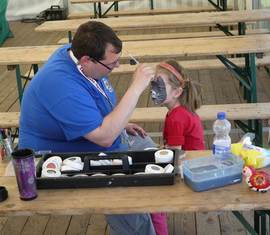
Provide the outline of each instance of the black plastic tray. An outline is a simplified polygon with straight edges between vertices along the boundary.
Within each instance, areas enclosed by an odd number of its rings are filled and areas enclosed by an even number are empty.
[[[134,175],[134,173],[140,172],[144,172],[146,164],[156,164],[154,154],[157,150],[139,151],[117,152],[106,152],[107,156],[98,156],[99,153],[88,152],[72,153],[55,153],[45,154],[38,163],[37,168],[37,189],[85,188],[107,187],[124,186],[148,186],[169,185],[173,185],[175,181],[176,170],[177,162],[178,150],[174,150],[174,156],[173,163],[171,163],[175,168],[172,173],[154,174],[150,174]],[[41,177],[42,165],[50,156],[60,156],[62,160],[74,156],[80,156],[84,164],[83,170],[77,172],[73,171],[65,172],[68,176],[64,177]],[[90,166],[90,160],[100,160],[103,159],[122,159],[124,165],[98,166]],[[78,174],[87,174],[89,177],[71,177]],[[96,173],[104,173],[108,176],[90,176]],[[132,157],[133,164],[129,165],[127,156]],[[115,173],[123,173],[126,175],[111,175]],[[168,164],[158,164],[157,165],[164,167]]]

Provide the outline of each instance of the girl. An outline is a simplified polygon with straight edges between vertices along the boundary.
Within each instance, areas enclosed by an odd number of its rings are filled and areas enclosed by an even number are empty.
[[[174,148],[186,150],[202,150],[206,148],[204,146],[203,129],[200,118],[195,112],[201,105],[201,87],[196,83],[191,81],[184,75],[182,67],[175,60],[167,60],[169,61],[162,62],[157,66],[155,80],[152,84],[152,98],[156,104],[159,104],[168,108],[168,112],[166,116],[164,124],[163,137],[165,147],[170,148]],[[163,235],[168,234],[166,218],[165,213],[153,213],[151,216],[157,235]]]

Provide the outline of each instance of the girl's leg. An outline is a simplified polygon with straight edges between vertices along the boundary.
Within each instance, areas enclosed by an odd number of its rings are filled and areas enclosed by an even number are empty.
[[[156,232],[156,235],[168,235],[167,218],[166,214],[164,213],[151,213],[152,222]]]

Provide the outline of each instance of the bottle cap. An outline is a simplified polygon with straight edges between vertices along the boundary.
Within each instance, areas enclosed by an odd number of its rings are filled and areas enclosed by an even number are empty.
[[[0,186],[0,202],[5,201],[8,197],[8,193],[7,189],[3,186]]]
[[[226,113],[224,112],[218,112],[217,114],[217,118],[220,120],[224,120],[226,117]]]

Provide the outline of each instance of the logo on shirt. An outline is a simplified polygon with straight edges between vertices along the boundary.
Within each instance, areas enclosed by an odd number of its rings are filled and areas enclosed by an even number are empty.
[[[113,92],[113,88],[109,81],[105,78],[104,77],[103,82],[106,88],[109,92]]]

